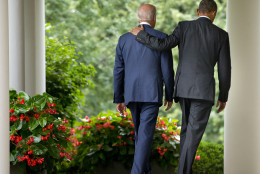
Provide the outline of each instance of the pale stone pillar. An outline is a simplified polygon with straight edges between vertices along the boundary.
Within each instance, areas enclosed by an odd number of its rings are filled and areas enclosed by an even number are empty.
[[[45,58],[45,19],[44,4],[44,0],[24,0],[24,16],[25,38],[25,90],[28,94],[32,96],[36,94],[41,94],[46,91]]]
[[[0,55],[1,53],[0,60],[0,78],[1,82],[0,89],[0,133],[1,140],[0,147],[0,168],[1,172],[0,173],[7,174],[8,174],[10,170],[9,167],[9,140],[10,142],[9,135],[9,47],[8,26],[8,1],[6,0],[1,0],[0,3],[0,25],[1,23],[0,32]]]
[[[10,88],[12,88],[18,91],[25,91],[25,64],[24,53],[25,55],[24,46],[24,0],[9,0],[9,51],[10,60],[9,58],[10,66],[9,70],[10,74]]]
[[[232,79],[230,95],[225,114],[225,123],[224,125],[225,131],[224,148],[225,146],[224,157],[224,173],[231,174],[260,174],[260,93],[260,11],[260,0],[228,0],[227,15],[227,26],[230,38],[232,69]]]

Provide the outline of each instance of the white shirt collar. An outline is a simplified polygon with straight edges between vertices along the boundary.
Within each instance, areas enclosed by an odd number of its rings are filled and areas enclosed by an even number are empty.
[[[210,19],[209,20],[211,19],[207,16],[199,16],[199,18],[202,17]]]
[[[140,25],[144,25],[145,24],[151,26],[148,22],[141,22]]]

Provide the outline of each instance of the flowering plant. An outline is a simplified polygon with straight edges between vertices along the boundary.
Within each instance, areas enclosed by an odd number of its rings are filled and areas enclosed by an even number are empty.
[[[63,125],[67,123],[66,119],[59,118],[59,114],[56,108],[53,97],[52,97],[46,93],[32,97],[28,96],[25,92],[21,92],[17,93],[15,90],[11,90],[10,93],[10,162],[14,165],[18,163],[26,167],[27,170],[36,171],[47,169],[51,171],[55,170],[55,166],[56,164],[66,160],[71,160],[71,154],[73,153],[71,143],[69,138],[71,129]]]
[[[72,164],[71,170],[81,172],[93,173],[99,165],[103,166],[115,161],[119,161],[126,167],[131,167],[134,155],[134,141],[135,137],[134,129],[134,125],[132,121],[132,117],[129,111],[122,116],[121,116],[108,110],[108,113],[102,113],[95,117],[89,118],[87,115],[76,127],[76,136],[80,144],[77,148],[77,153],[74,161]],[[163,117],[158,117],[155,132],[152,151],[152,155],[151,159],[163,167],[167,168],[170,165],[176,168],[179,152],[179,134],[180,130],[177,126],[177,120],[174,120]]]

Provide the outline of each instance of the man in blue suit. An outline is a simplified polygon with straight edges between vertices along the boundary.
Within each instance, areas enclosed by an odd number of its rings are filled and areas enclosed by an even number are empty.
[[[165,84],[165,98],[164,105],[167,106],[166,111],[171,108],[173,99],[174,81],[173,60],[171,51],[169,50],[161,52],[150,49],[135,40],[135,36],[130,33],[126,33],[120,37],[116,50],[114,73],[114,103],[117,103],[117,109],[120,114],[124,114],[127,106],[131,111],[135,128],[135,154],[131,174],[151,174],[151,169],[149,163],[149,155],[151,150],[153,137],[158,114],[159,108],[162,104],[163,96],[163,84]],[[165,38],[167,35],[154,29],[156,22],[156,8],[149,4],[141,5],[138,10],[139,23],[145,27],[145,31],[154,36],[161,38]]]

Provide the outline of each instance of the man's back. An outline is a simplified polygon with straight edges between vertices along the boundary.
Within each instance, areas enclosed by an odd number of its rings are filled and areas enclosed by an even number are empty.
[[[167,90],[166,95],[169,101],[171,101],[173,96],[173,88],[174,78],[173,65],[171,51],[166,51],[162,52],[153,50],[144,46],[136,41],[134,36],[130,33],[126,33],[120,37],[116,51],[116,61],[114,71],[114,89],[115,93],[114,98],[114,102],[117,103],[116,99],[123,99],[122,93],[124,96],[124,101],[127,105],[130,102],[154,102],[162,104],[163,90],[163,78],[165,81]],[[150,34],[164,39],[167,35],[154,29],[148,25],[145,25],[146,31]],[[120,66],[124,66],[124,87],[117,84],[119,80],[117,78],[117,74],[122,70]]]
[[[228,90],[230,85],[231,84],[227,82],[230,81],[230,69],[222,66],[230,66],[230,60],[229,53],[228,48],[229,50],[228,33],[214,25],[207,17],[201,17],[196,20],[180,22],[178,26],[178,34],[180,39],[178,44],[179,48],[179,64],[178,69],[176,75],[176,90],[175,94],[177,97],[190,98],[201,99],[208,100],[214,102],[215,92],[214,67],[218,61],[219,67],[219,73],[221,81],[224,81],[228,83],[222,83],[221,90],[220,98],[223,100],[227,100]]]

